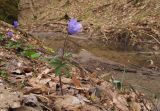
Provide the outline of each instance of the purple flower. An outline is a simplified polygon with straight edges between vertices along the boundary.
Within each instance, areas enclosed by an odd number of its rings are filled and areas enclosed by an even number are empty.
[[[13,36],[13,32],[9,31],[7,32],[7,36],[12,37]]]
[[[68,29],[68,34],[72,35],[73,34],[79,33],[80,32],[82,28],[82,24],[78,22],[77,23],[77,19],[73,19],[73,18],[69,20],[68,23],[68,27],[67,31]]]
[[[19,24],[18,21],[14,21],[13,24],[14,28],[17,28]]]

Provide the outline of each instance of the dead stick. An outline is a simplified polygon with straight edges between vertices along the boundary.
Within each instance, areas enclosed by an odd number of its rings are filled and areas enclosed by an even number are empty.
[[[131,84],[130,87],[136,95],[138,98],[138,95],[133,86]],[[143,100],[142,102],[144,106],[147,110],[148,111],[150,111],[144,102]]]

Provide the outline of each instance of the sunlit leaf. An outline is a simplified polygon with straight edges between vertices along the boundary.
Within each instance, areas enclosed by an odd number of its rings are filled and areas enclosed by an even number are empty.
[[[72,53],[70,53],[66,52],[64,55],[65,60],[66,59],[70,59],[68,58],[72,57]]]
[[[21,54],[24,56],[34,59],[41,57],[40,56],[40,54],[34,51],[30,50],[24,50]]]
[[[40,56],[40,54],[38,53],[34,53],[36,54],[32,54],[31,57],[31,58],[36,59],[34,58],[39,58]]]

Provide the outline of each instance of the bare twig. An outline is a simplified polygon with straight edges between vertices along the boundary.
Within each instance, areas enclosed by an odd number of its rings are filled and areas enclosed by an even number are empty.
[[[136,91],[132,85],[130,85],[130,87],[136,95],[138,98],[138,95]],[[147,106],[145,102],[143,100],[142,102],[147,111],[150,111]]]
[[[151,37],[160,45],[160,41],[152,35],[146,34]]]
[[[41,106],[45,108],[49,111],[54,111],[45,105],[41,103],[40,102],[40,106]]]

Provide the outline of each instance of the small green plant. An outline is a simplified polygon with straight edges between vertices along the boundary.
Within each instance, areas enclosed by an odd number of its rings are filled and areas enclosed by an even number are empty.
[[[126,67],[124,65],[124,69],[123,74],[121,80],[113,79],[113,81],[112,81],[114,85],[117,89],[122,90],[123,89],[123,85],[125,77],[126,71]]]
[[[31,59],[36,59],[40,57],[40,54],[36,52],[33,46],[32,45],[28,45],[26,46],[22,45],[22,44],[19,40],[19,42],[11,40],[6,40],[5,47],[9,49],[17,49],[15,50],[19,51],[20,54],[26,57],[33,58]],[[0,35],[0,41],[4,40],[6,38],[2,35]]]
[[[5,37],[4,35],[0,33],[0,41],[3,41]]]
[[[122,81],[118,80],[113,80],[113,83],[115,87],[116,88],[120,90],[122,90]]]
[[[49,64],[53,66],[55,68],[55,72],[56,76],[61,76],[62,73],[69,75],[65,72],[67,71],[68,73],[69,69],[68,71],[69,67],[68,67],[70,63],[68,60],[69,59],[63,59],[59,57],[56,56],[52,58],[49,62]]]
[[[23,49],[26,50],[35,50],[34,46],[33,46],[29,44]]]
[[[72,64],[70,62],[70,58],[72,57],[71,53],[64,53],[66,54],[61,55],[63,56],[57,55],[52,58],[48,59],[47,60],[51,66],[53,66],[55,69],[55,75],[58,76],[59,76],[59,80],[61,89],[61,93],[63,96],[62,84],[61,77],[62,75],[66,75],[66,77],[70,77],[71,76],[70,73],[70,67]]]
[[[65,50],[67,44],[67,40],[69,36],[68,35],[72,35],[80,32],[82,28],[82,25],[78,22],[76,21],[78,20],[71,18],[73,19],[70,19],[68,23],[68,27],[67,29],[68,33],[67,36],[66,36],[64,41],[63,48],[62,48],[58,51],[57,55],[52,58],[48,60],[49,64],[55,68],[55,75],[58,76],[59,76],[59,80],[61,91],[61,93],[63,96],[62,83],[61,79],[62,75],[67,75],[65,76],[70,77],[70,75],[69,71],[70,67],[72,64],[70,62],[70,57],[72,57],[72,54],[71,53],[67,53]]]
[[[26,57],[33,58],[31,59],[36,59],[40,57],[40,53],[38,53],[35,49],[35,47],[29,44],[30,45],[25,46],[23,52],[22,50],[21,55],[25,56]]]
[[[21,52],[21,56],[22,55],[29,58],[36,59],[40,57],[40,54],[33,50],[25,50]]]
[[[10,39],[6,45],[6,48],[12,49],[16,49],[21,47],[21,43],[19,42],[13,41],[11,40]]]
[[[2,70],[0,70],[0,77],[1,77],[6,80],[8,79],[8,73],[6,71]]]

